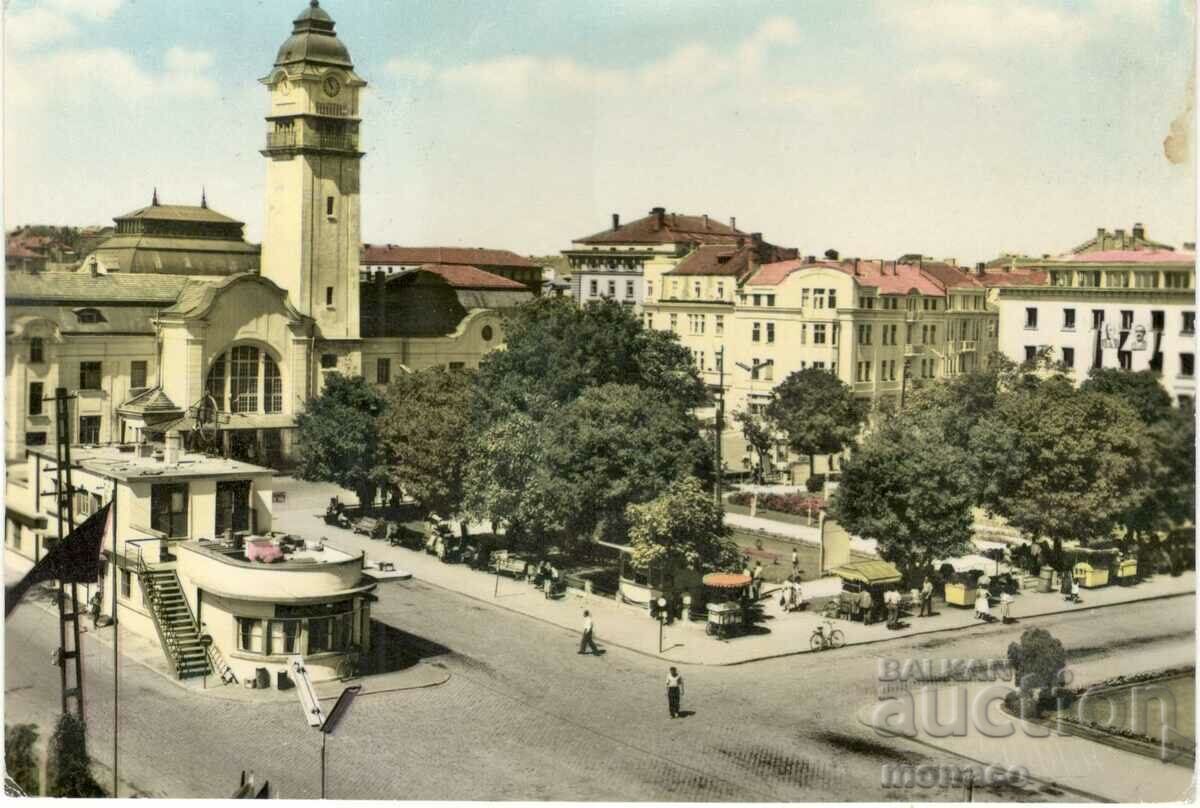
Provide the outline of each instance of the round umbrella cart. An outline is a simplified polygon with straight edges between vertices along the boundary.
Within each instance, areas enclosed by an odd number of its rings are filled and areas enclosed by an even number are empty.
[[[702,582],[708,591],[706,634],[724,638],[741,631],[743,621],[743,610],[742,603],[745,593],[751,582],[751,576],[738,573],[709,573],[703,577]]]

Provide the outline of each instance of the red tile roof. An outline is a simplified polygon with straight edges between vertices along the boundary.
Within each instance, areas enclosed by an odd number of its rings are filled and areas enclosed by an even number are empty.
[[[1195,252],[1179,252],[1167,250],[1108,250],[1094,252],[1074,253],[1063,256],[1057,260],[1075,262],[1104,263],[1178,263],[1195,264]]]
[[[1011,286],[1039,286],[1046,285],[1048,281],[1048,273],[1040,271],[1030,271],[1018,269],[1011,272],[989,271],[977,279],[986,287]]]
[[[726,244],[735,245],[738,237],[748,238],[749,234],[721,222],[712,217],[662,212],[661,217],[657,211],[652,211],[649,215],[614,228],[576,239],[574,243],[594,245],[609,244],[656,244],[690,242],[705,244]]]
[[[876,260],[843,261],[821,260],[810,262],[798,259],[762,265],[761,269],[746,282],[750,285],[778,285],[795,272],[818,268],[833,269],[854,277],[861,286],[876,287],[881,294],[907,294],[914,290],[924,295],[936,297],[944,296],[946,283],[924,273],[920,265]],[[940,265],[939,273],[948,276],[947,269],[962,274],[948,265]],[[960,282],[962,278],[955,278],[955,285],[970,285]]]
[[[702,245],[687,256],[676,268],[664,274],[674,276],[724,276],[740,278],[752,270],[753,245],[746,245],[740,248],[726,245]],[[759,263],[768,263],[786,260],[796,257],[798,251],[793,248],[783,248],[764,243],[759,246]]]
[[[429,265],[433,264],[476,266],[499,266],[519,268],[541,268],[534,262],[507,250],[480,248],[442,247],[407,247],[395,245],[385,245],[365,244],[360,254],[360,265]]]
[[[419,271],[429,272],[443,278],[449,286],[458,289],[475,289],[529,291],[526,285],[480,269],[476,267],[463,265],[447,265],[427,264],[420,267]],[[391,277],[400,278],[405,277],[410,273],[402,273]]]

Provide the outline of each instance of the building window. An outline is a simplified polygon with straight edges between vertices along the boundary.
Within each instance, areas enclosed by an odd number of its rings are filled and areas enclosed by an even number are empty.
[[[217,481],[216,488],[215,532],[219,536],[224,535],[227,530],[238,532],[251,530],[251,484],[249,480],[236,480],[234,481]],[[186,506],[183,520],[186,526]]]
[[[1134,312],[1130,310],[1121,310],[1121,330],[1128,330],[1133,328]]]
[[[98,444],[100,441],[100,436],[101,416],[81,416],[79,419],[79,426],[78,443],[86,445]]]
[[[453,361],[448,363],[448,369],[452,371],[461,370],[465,370],[465,362],[459,361]]]
[[[263,654],[263,621],[249,618],[237,618],[238,624],[238,651]]]
[[[826,344],[826,324],[818,323],[813,325],[813,344]]]
[[[752,342],[760,342],[760,322],[752,322]]]
[[[1075,352],[1073,348],[1065,347],[1062,350],[1062,364],[1068,368],[1074,368]]]
[[[1177,398],[1180,409],[1190,411],[1194,409],[1194,400],[1192,396],[1180,394]]]
[[[645,295],[647,300],[653,300],[653,283],[647,280],[645,284],[646,288]]]
[[[333,216],[335,211],[334,207],[335,201],[334,196],[327,196],[326,201],[326,216]]]
[[[716,297],[719,301],[724,299],[724,283],[719,280],[716,284]]]
[[[671,332],[677,332],[677,314],[673,313],[669,313],[669,324]]]
[[[863,345],[870,345],[872,341],[872,326],[868,324],[860,324],[858,330],[858,344]]]
[[[184,483],[170,484],[164,483],[151,486],[151,528],[164,534],[169,538],[181,538],[188,536],[188,485]]]
[[[766,300],[766,305],[769,307],[775,307],[775,294],[768,294],[765,296]],[[832,299],[832,292],[831,294],[831,301]]]
[[[1099,329],[1103,326],[1105,319],[1105,315],[1104,310],[1092,309],[1092,319],[1093,323],[1092,327],[1095,331]]]
[[[481,331],[481,337],[483,341],[488,342],[492,340],[494,334],[493,329],[491,325],[484,325]]]
[[[43,414],[43,399],[44,395],[42,382],[30,382],[28,390],[28,415],[35,416]]]
[[[1180,353],[1180,375],[1184,377],[1192,377],[1194,374],[1194,353]]]
[[[80,363],[80,378],[79,389],[84,390],[100,390],[102,386],[102,363],[95,361],[85,361]]]
[[[131,587],[132,575],[130,571],[126,569],[120,569],[120,595],[122,599],[129,600],[131,597]]]
[[[813,309],[825,309],[825,289],[813,289]]]
[[[1118,357],[1119,365],[1122,370],[1132,370],[1132,352],[1127,350],[1118,350]]]
[[[714,333],[719,336],[723,334],[724,319],[724,315],[719,314],[715,315]]]
[[[1160,310],[1151,311],[1151,319],[1152,323],[1151,328],[1154,331],[1160,332],[1165,330],[1165,312]]]
[[[801,308],[809,308],[810,291],[807,287],[801,290]]]
[[[267,655],[287,655],[299,653],[299,642],[302,620],[273,620],[269,622]]]
[[[231,350],[230,369],[230,386],[229,395],[230,411],[235,413],[254,412],[258,410],[259,369],[260,363],[258,349],[250,346],[236,346]]]
[[[1027,307],[1026,309],[1025,328],[1030,329],[1036,329],[1038,325],[1038,315],[1036,307]]]
[[[1127,288],[1129,285],[1129,276],[1128,272],[1122,271],[1110,271],[1106,273],[1106,286],[1110,288]]]
[[[615,298],[616,294],[616,284],[615,280],[609,280],[607,283],[607,295],[611,298]]]
[[[206,391],[215,399],[217,410],[226,412],[226,390],[225,355],[223,354],[214,359],[207,378]]]
[[[634,281],[627,279],[625,287],[625,297],[628,299],[634,299]]]
[[[1074,308],[1068,308],[1063,310],[1063,330],[1075,330],[1076,324],[1076,313]]]
[[[1036,346],[1025,346],[1024,350],[1025,354],[1025,362],[1031,362],[1035,361],[1037,352]]]
[[[234,346],[230,351],[215,358],[209,371],[206,388],[216,401],[219,410],[237,413],[263,412],[268,413],[282,412],[283,390],[281,373],[277,363],[265,352],[251,346]],[[336,355],[326,354],[320,359],[323,368],[336,366]]]
[[[390,359],[386,358],[379,358],[376,363],[377,375],[377,384],[387,385],[390,381]]]
[[[43,432],[27,432],[25,435],[25,446],[42,446],[46,445],[47,433]]]
[[[334,304],[334,287],[328,286],[326,289],[326,306],[332,307]]]
[[[133,360],[130,366],[130,387],[134,389],[146,388],[147,379],[148,363],[144,360]]]
[[[757,358],[751,358],[750,376],[752,380],[759,380],[762,367]]]
[[[598,296],[598,281],[595,279],[591,279],[589,282],[589,294],[592,298]]]
[[[1135,272],[1136,288],[1158,288],[1158,272]]]
[[[95,324],[105,321],[99,310],[94,308],[84,308],[76,311],[77,321],[82,324]]]
[[[44,362],[44,342],[43,338],[37,337],[30,338],[29,349],[29,363],[40,363]]]
[[[1186,289],[1190,288],[1189,277],[1188,273],[1176,272],[1166,272],[1164,275],[1164,284],[1167,289]]]
[[[766,342],[770,344],[775,342],[775,323],[771,322],[766,322]]]

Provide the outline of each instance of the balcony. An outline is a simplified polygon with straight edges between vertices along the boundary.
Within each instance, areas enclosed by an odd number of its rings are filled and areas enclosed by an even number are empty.
[[[927,346],[907,343],[904,348],[904,352],[905,356],[916,356],[924,353]]]
[[[347,117],[351,116],[352,112],[348,106],[344,104],[325,102],[316,102],[316,111],[318,115],[332,117]]]
[[[964,352],[972,352],[977,350],[977,340],[961,340],[959,351]]]
[[[271,132],[267,134],[266,148],[271,149],[294,147],[296,144],[296,133],[292,131],[284,132]]]
[[[302,148],[315,148],[329,150],[358,152],[358,140],[356,134],[344,133],[308,133],[302,138],[297,136],[295,131],[268,132],[266,142],[266,151]]]

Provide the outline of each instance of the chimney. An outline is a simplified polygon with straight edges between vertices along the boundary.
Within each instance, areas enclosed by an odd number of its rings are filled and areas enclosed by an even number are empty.
[[[860,275],[859,266],[860,262],[858,257],[853,259],[853,273],[856,277]]]
[[[181,451],[181,437],[179,431],[174,429],[167,432],[165,440],[165,445],[164,462],[168,465],[175,465],[179,463]]]
[[[978,262],[975,268],[977,276],[982,277],[986,274],[986,264],[983,262]]]
[[[1145,240],[1145,229],[1143,223],[1134,223],[1132,230],[1132,235],[1135,240]]]
[[[1120,228],[1115,230],[1115,240],[1117,243],[1117,249],[1123,249],[1126,247],[1125,238],[1125,230]]]
[[[833,249],[827,249],[824,254],[825,258],[832,261],[837,261],[839,258],[839,254],[837,250]]]
[[[762,243],[762,232],[755,232],[751,234],[751,241],[756,247]]]
[[[620,218],[619,213],[612,213],[612,228],[614,231],[619,230],[620,226]]]
[[[812,255],[805,256],[805,264],[814,264],[816,261],[816,257]]]
[[[677,214],[672,212],[671,217],[671,223],[672,227],[676,226],[677,222]]]
[[[1097,250],[1105,250],[1105,243],[1107,236],[1106,231],[1104,227],[1098,227],[1096,237],[1096,246]]]
[[[703,226],[705,230],[709,230],[709,218],[708,214],[703,214]]]
[[[89,264],[90,273],[92,277],[96,277],[99,275],[98,268],[98,264],[97,259],[93,256]]]
[[[650,213],[656,217],[656,225],[657,229],[662,229],[664,225],[665,212],[665,208],[661,207],[656,207],[651,209]]]
[[[730,227],[735,230],[737,229],[736,226],[736,217],[732,216],[730,218]]]

